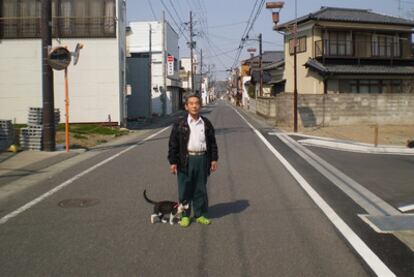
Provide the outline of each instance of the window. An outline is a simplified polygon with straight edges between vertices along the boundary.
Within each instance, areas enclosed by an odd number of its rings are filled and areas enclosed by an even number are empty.
[[[402,93],[402,80],[382,80],[376,79],[374,80],[340,80],[341,88],[340,92],[343,93],[351,92],[352,93]],[[348,82],[349,85],[345,84]],[[347,89],[349,86],[349,90]]]
[[[352,47],[352,42],[351,33],[349,32],[335,32],[331,31],[326,35],[324,36],[327,41],[328,42],[324,45],[327,49],[327,54],[333,56],[348,56],[352,55],[353,50]]]
[[[301,37],[297,38],[297,50],[296,48],[297,53],[301,53],[306,52],[306,36]],[[289,42],[289,49],[290,55],[293,55],[294,53],[294,39],[290,39]]]
[[[52,32],[54,37],[68,38],[93,37],[116,37],[116,11],[115,0],[52,0],[52,9],[53,25]],[[0,22],[0,38],[40,38],[40,24],[41,0],[2,0],[0,3],[0,15],[3,19]]]
[[[3,19],[0,26],[1,28],[0,33],[2,37],[7,38],[11,38],[20,37],[25,38],[38,37],[40,34],[40,25],[38,24],[39,20],[40,10],[40,0],[3,0],[0,7],[1,15],[0,15]]]
[[[400,46],[400,39],[398,35],[395,36],[379,34],[373,34],[372,39],[372,52],[373,56],[382,57],[399,57],[401,53]]]

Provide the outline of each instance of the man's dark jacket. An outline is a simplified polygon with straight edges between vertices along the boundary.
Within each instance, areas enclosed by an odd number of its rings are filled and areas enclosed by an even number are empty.
[[[188,168],[188,153],[187,146],[189,141],[190,133],[190,128],[187,119],[189,115],[187,115],[179,119],[174,125],[170,137],[169,142],[169,146],[168,159],[170,164],[177,164],[178,171],[187,172]],[[213,126],[209,120],[205,117],[201,116],[205,126],[204,130],[205,130],[207,162],[207,171],[209,175],[210,173],[211,161],[218,161],[218,150],[215,137],[215,131]]]

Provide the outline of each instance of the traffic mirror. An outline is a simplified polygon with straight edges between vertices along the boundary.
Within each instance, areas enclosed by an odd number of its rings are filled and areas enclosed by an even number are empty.
[[[66,69],[69,65],[71,61],[71,52],[65,47],[60,46],[54,48],[49,52],[47,62],[48,60],[48,63],[53,69],[58,70],[62,70]]]

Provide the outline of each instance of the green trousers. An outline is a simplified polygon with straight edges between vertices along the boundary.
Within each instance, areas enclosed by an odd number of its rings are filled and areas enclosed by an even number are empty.
[[[187,200],[193,207],[194,211],[194,215],[196,218],[202,216],[207,216],[208,208],[208,201],[206,184],[208,175],[206,171],[207,167],[207,159],[206,155],[192,156],[190,154],[189,158],[188,171],[186,172],[178,171],[178,194],[180,202]],[[191,216],[191,208],[184,212],[182,216]]]

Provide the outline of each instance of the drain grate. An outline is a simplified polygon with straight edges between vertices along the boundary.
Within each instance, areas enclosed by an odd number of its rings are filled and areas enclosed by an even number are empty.
[[[63,208],[81,208],[93,206],[98,204],[99,202],[99,200],[98,199],[86,198],[81,198],[77,199],[65,199],[58,203],[59,206]]]

